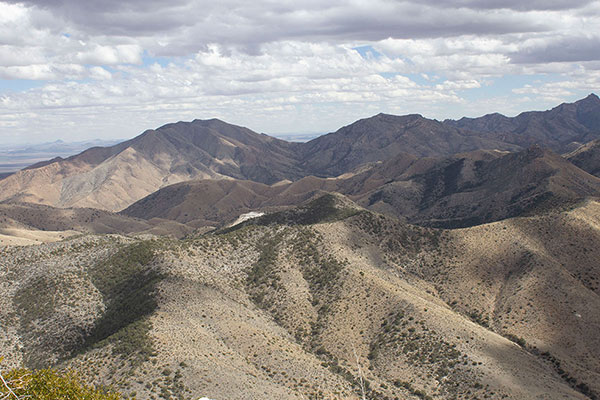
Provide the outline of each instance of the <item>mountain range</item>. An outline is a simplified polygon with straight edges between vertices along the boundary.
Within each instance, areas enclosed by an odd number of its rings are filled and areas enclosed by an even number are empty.
[[[168,124],[116,145],[90,148],[74,156],[41,161],[0,180],[0,367],[55,367],[76,370],[87,383],[117,388],[127,396],[143,399],[564,399],[600,399],[600,171],[600,98],[593,96],[543,112],[526,112],[512,118],[497,114],[439,122],[417,115],[397,116],[378,114],[306,142],[288,142],[214,119]]]
[[[401,153],[422,157],[442,157],[481,149],[515,151],[534,144],[560,153],[600,137],[597,115],[600,109],[600,99],[594,94],[572,104],[563,104],[549,111],[524,113],[512,118],[492,114],[480,118],[441,122],[414,115],[400,117],[381,114],[354,123],[339,130],[304,143],[291,143],[217,120],[199,120],[169,124],[155,130],[149,130],[134,139],[109,147],[92,148],[66,159],[57,158],[31,167],[0,180],[0,200],[23,201],[61,207],[92,207],[112,211],[119,211],[161,188],[172,184],[195,179],[239,179],[271,184],[287,180],[294,181],[306,176],[335,177],[372,163],[384,161]]]

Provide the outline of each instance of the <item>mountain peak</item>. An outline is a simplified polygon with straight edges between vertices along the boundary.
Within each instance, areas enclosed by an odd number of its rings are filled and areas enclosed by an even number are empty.
[[[211,123],[220,123],[227,124],[226,122],[217,118],[211,118],[207,119],[195,119],[191,122],[194,123],[204,124]]]
[[[576,106],[577,105],[595,106],[600,105],[600,99],[596,94],[592,93],[591,92],[588,96],[582,99],[575,102]]]

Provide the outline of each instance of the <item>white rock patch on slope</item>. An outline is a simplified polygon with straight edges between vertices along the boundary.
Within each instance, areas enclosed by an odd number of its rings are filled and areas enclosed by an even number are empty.
[[[231,227],[239,224],[247,220],[259,217],[264,215],[266,213],[260,212],[256,212],[252,211],[254,212],[250,212],[242,214],[236,219],[237,220],[228,226]]]

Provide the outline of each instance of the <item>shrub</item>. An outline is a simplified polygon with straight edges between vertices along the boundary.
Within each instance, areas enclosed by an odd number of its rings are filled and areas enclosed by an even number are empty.
[[[6,384],[0,383],[0,399],[15,400],[19,399],[42,400],[118,400],[123,399],[119,393],[83,384],[75,372],[71,371],[62,372],[52,369],[30,370],[22,368],[9,371],[4,377]]]
[[[165,275],[150,265],[160,244],[153,241],[143,241],[126,246],[109,258],[97,264],[91,271],[91,280],[103,296],[106,307],[104,314],[97,320],[93,329],[87,334],[82,345],[75,351],[82,351],[93,346],[102,346],[108,343],[114,343],[113,353],[125,356],[136,356],[139,361],[147,359],[153,351],[151,339],[147,336],[151,328],[150,323],[147,318],[157,307],[155,296],[156,287]]]

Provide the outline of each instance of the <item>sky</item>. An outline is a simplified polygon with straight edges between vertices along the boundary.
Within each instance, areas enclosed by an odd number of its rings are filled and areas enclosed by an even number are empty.
[[[61,140],[126,139],[173,121],[216,118],[272,135],[326,133],[357,120],[383,112],[398,115],[413,113],[436,119],[474,117],[497,111],[511,117],[523,111],[547,109],[600,92],[600,1],[576,0],[430,0],[414,1],[230,0],[48,0],[0,1],[0,146]]]

